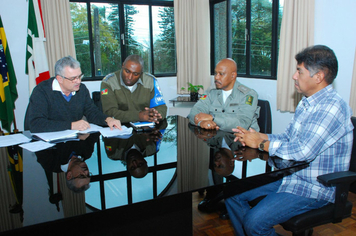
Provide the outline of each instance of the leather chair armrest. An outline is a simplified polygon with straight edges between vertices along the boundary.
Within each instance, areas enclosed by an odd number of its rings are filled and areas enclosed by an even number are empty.
[[[332,186],[336,186],[335,198],[334,209],[334,214],[332,222],[335,223],[341,222],[344,214],[344,210],[347,202],[348,192],[349,192],[350,184],[356,180],[356,172],[350,171],[342,171],[340,172],[331,173],[327,174],[318,176],[317,178],[322,184]]]
[[[352,182],[356,180],[356,172],[350,171],[341,171],[343,172],[338,172],[321,175],[316,178],[322,183],[326,185],[333,185],[342,183],[346,183],[347,184]]]

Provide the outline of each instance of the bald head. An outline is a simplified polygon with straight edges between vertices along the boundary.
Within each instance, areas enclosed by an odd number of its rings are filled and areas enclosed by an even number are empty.
[[[221,64],[226,66],[230,68],[232,72],[236,72],[237,74],[237,65],[235,61],[233,59],[229,58],[227,58],[220,60],[218,63],[218,65]]]
[[[229,58],[224,58],[226,59],[223,59],[217,64],[215,68],[215,72],[214,81],[217,89],[221,89],[227,91],[231,90],[233,87],[236,80],[237,74],[237,67],[236,63],[233,59]]]

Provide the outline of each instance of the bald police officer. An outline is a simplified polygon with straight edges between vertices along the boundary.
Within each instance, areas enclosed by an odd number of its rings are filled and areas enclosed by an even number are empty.
[[[258,94],[253,90],[243,85],[236,80],[237,74],[237,66],[235,61],[229,58],[225,58],[216,65],[214,80],[216,89],[212,89],[204,100],[200,99],[193,107],[188,117],[191,123],[205,129],[221,129],[226,131],[230,131],[238,126],[242,126],[246,129],[252,128],[259,131],[259,127],[257,121],[259,115],[258,98]]]

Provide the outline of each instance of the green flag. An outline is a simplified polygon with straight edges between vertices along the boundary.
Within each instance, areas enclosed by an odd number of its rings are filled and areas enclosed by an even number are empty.
[[[15,101],[18,96],[16,86],[17,82],[16,77],[13,66],[9,48],[2,22],[0,15],[0,117],[2,128],[10,132],[11,125],[15,118],[14,117]]]

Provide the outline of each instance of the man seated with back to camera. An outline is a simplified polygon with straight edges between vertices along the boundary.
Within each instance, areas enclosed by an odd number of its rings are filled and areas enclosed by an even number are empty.
[[[121,122],[104,114],[94,103],[90,96],[89,92],[85,85],[80,82],[83,77],[79,62],[70,56],[66,56],[58,60],[55,65],[55,72],[56,76],[42,82],[33,89],[27,109],[25,117],[24,127],[31,132],[46,132],[67,130],[69,129],[82,131],[90,127],[89,123],[93,123],[97,125],[108,126],[112,129],[114,128],[121,129]]]
[[[259,127],[257,121],[259,115],[258,98],[258,94],[253,90],[243,85],[236,80],[237,74],[237,66],[235,61],[229,58],[227,58],[222,60],[216,65],[214,78],[216,89],[212,89],[204,100],[200,99],[191,110],[188,116],[190,123],[205,129],[221,129],[227,131],[231,131],[231,129],[240,126],[247,129],[251,127],[254,129],[259,131]]]
[[[159,123],[159,121],[166,118],[167,108],[155,77],[148,73],[143,73],[144,65],[144,61],[139,55],[130,55],[125,60],[121,69],[105,76],[101,83],[101,99],[103,110],[103,112],[109,116],[119,119],[124,123],[139,121],[145,121]],[[159,101],[155,101],[155,95],[160,93]]]
[[[233,130],[236,136],[235,141],[240,141],[243,145],[269,152],[269,156],[277,156],[283,159],[310,162],[308,167],[285,177],[280,180],[226,199],[225,203],[232,223],[237,235],[276,235],[274,226],[284,222],[295,216],[324,206],[335,200],[335,187],[325,186],[317,181],[317,176],[330,173],[348,170],[353,140],[353,126],[351,122],[352,111],[348,105],[333,88],[332,84],[337,75],[338,67],[338,62],[333,50],[323,45],[316,45],[303,50],[296,55],[297,69],[293,77],[295,84],[296,90],[304,95],[297,107],[293,118],[283,134],[265,134],[239,127]],[[261,196],[267,196],[251,209],[248,202]]]

